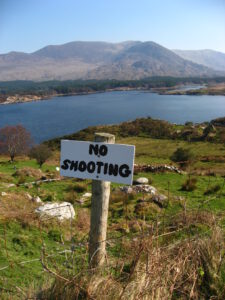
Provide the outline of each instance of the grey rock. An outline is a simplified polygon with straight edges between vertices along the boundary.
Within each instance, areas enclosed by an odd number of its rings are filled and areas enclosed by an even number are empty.
[[[137,179],[134,181],[134,184],[148,184],[149,181],[148,178],[144,177],[141,177]]]
[[[55,217],[59,219],[60,220],[70,219],[74,219],[75,215],[75,212],[73,207],[71,203],[65,202],[61,202],[63,203],[47,203],[42,206],[41,206],[34,211],[38,213],[43,217],[45,216],[50,217]]]

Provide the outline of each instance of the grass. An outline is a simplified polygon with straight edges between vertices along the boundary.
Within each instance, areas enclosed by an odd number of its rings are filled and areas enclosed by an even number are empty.
[[[224,152],[225,148],[224,144],[216,144],[205,142],[190,142],[171,140],[161,140],[149,138],[131,137],[118,139],[117,143],[136,145],[136,151],[135,164],[174,164],[170,159],[173,152],[179,147],[190,148],[197,160],[182,174],[169,172],[161,173],[152,173],[140,172],[133,177],[148,177],[152,185],[161,193],[169,198],[168,206],[161,208],[153,202],[149,196],[141,194],[126,195],[118,190],[119,184],[111,184],[112,189],[109,208],[108,235],[109,240],[107,245],[109,260],[114,265],[104,272],[105,279],[110,274],[116,278],[127,278],[132,270],[131,259],[138,248],[137,240],[141,243],[140,236],[151,232],[161,234],[169,234],[153,243],[153,247],[172,245],[190,238],[194,238],[203,235],[210,238],[215,220],[222,226],[224,235],[225,213],[225,187],[223,173],[225,169]],[[14,164],[8,163],[8,158],[1,156],[0,161],[0,268],[9,265],[6,269],[0,271],[0,288],[13,290],[13,293],[5,291],[2,299],[10,299],[13,294],[16,300],[22,297],[16,286],[32,295],[45,286],[49,288],[54,276],[43,271],[43,266],[39,260],[44,246],[46,253],[54,257],[47,257],[47,266],[52,270],[67,277],[78,275],[82,270],[87,270],[87,245],[90,222],[90,198],[82,206],[76,202],[87,191],[91,191],[91,180],[85,180],[67,179],[25,187],[24,185],[7,187],[9,183],[18,184],[18,178],[14,176],[15,169],[29,168],[40,169],[35,160],[31,160],[26,157],[18,157]],[[72,223],[68,222],[62,223],[52,220],[41,223],[41,232],[37,217],[33,212],[37,204],[33,204],[24,198],[27,192],[33,196],[39,195],[43,201],[63,201],[70,199],[75,208],[76,218]],[[53,157],[44,164],[41,170],[46,176],[50,174],[57,178],[56,166],[59,166],[59,152],[56,151]],[[182,190],[182,185],[191,178],[196,178],[196,189],[189,191]],[[69,254],[56,254],[65,249],[70,249],[75,246],[73,256]],[[222,264],[221,271],[221,280],[225,280],[225,268]],[[32,182],[35,178],[24,177],[25,182]],[[35,259],[32,263],[19,264],[24,261],[29,261]],[[119,271],[123,263],[124,259],[124,271]],[[1,192],[6,192],[7,196],[1,196]],[[211,173],[215,176],[208,176],[207,172]],[[174,234],[170,234],[174,230],[179,230]]]

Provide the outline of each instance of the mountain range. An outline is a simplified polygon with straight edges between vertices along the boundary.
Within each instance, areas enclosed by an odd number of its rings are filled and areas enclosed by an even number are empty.
[[[170,50],[154,42],[127,41],[120,43],[92,42],[72,42],[61,45],[53,45],[47,46],[33,53],[13,52],[0,55],[0,81],[23,80],[45,81],[50,80],[89,79],[139,79],[154,76],[171,76],[180,77],[201,76],[207,77],[225,75],[225,54],[211,50],[193,51]]]

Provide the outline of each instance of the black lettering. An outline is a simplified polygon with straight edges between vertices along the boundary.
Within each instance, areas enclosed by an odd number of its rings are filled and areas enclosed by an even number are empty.
[[[87,171],[90,173],[94,173],[96,165],[94,165],[96,164],[92,161],[88,163],[87,166]]]
[[[104,166],[104,174],[107,174],[108,170],[108,163],[105,163]]]
[[[119,169],[119,173],[121,177],[128,177],[131,173],[130,169],[129,171],[129,166],[126,164],[122,164],[124,165],[121,165]]]
[[[78,161],[71,161],[70,170],[72,170],[77,171],[78,163]]]
[[[101,167],[104,165],[103,162],[96,162],[96,164],[98,168],[97,169],[97,173],[100,174],[101,172]]]
[[[84,172],[86,170],[87,166],[85,162],[86,161],[82,161],[79,163],[79,167],[78,168],[80,172]]]
[[[69,168],[69,164],[72,162],[68,159],[67,159],[63,161],[63,165],[61,167],[63,170],[67,170]]]
[[[99,146],[97,143],[96,145],[90,144],[89,149],[89,154],[92,155],[94,150],[94,154],[97,155],[98,155],[99,150]]]
[[[117,164],[113,165],[114,164],[109,164],[109,169],[108,174],[111,175],[117,176],[118,174],[118,165]]]
[[[99,152],[101,156],[106,156],[108,151],[108,149],[106,145],[101,145],[99,149]]]

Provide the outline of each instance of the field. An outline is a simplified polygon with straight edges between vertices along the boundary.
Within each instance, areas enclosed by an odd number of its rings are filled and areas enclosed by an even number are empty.
[[[143,192],[127,194],[121,191],[118,184],[111,184],[111,191],[108,226],[107,249],[107,262],[105,267],[94,273],[88,267],[88,239],[91,198],[80,201],[86,192],[91,192],[91,181],[84,180],[60,178],[59,173],[56,169],[59,165],[59,150],[55,149],[54,154],[40,169],[36,161],[24,156],[17,158],[12,164],[7,156],[0,156],[0,299],[107,299],[225,299],[225,250],[224,245],[225,227],[225,144],[206,141],[189,142],[191,141],[133,136],[123,137],[119,134],[116,143],[136,145],[135,164],[140,165],[173,165],[180,169],[180,165],[173,162],[170,157],[178,147],[190,149],[195,158],[179,173],[170,171],[156,172],[135,171],[134,179],[145,176],[159,193],[166,196],[166,201],[157,203],[151,195]],[[40,204],[30,199],[38,196],[44,202],[71,202],[77,215],[73,221],[60,221],[54,218],[42,219],[34,211]],[[57,179],[53,181],[31,183],[41,179]],[[188,189],[190,182],[194,185]]]

